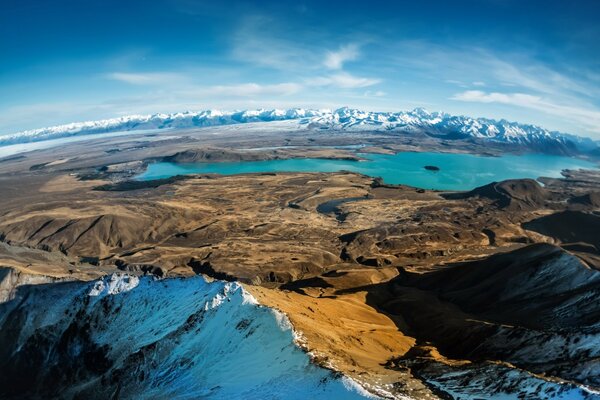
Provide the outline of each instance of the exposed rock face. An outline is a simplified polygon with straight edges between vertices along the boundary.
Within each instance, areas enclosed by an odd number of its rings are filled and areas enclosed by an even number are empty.
[[[6,302],[13,299],[19,287],[25,285],[35,285],[56,282],[58,279],[42,275],[37,275],[27,274],[11,268],[0,267],[0,303]]]
[[[156,280],[124,274],[116,274],[92,283],[76,282],[20,287],[14,300],[0,304],[0,397],[4,399],[40,398],[133,399],[178,398],[182,399],[279,398],[302,399],[307,398],[333,398],[356,399],[365,397],[366,393],[350,380],[310,363],[308,355],[294,344],[294,334],[286,317],[280,313],[257,305],[255,300],[236,283],[208,283],[202,278]]]

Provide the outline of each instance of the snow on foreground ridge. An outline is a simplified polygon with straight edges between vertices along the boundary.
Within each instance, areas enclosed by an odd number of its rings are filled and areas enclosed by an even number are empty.
[[[20,288],[15,300],[0,304],[0,332],[19,332],[12,335],[0,334],[0,346],[8,354],[2,354],[0,366],[0,398],[55,397],[110,398],[117,392],[119,398],[156,398],[257,399],[272,398],[303,399],[308,398],[347,399],[371,397],[352,380],[312,364],[308,355],[295,344],[293,330],[287,317],[277,311],[258,305],[255,299],[237,283],[207,282],[201,277],[159,280],[117,273],[92,283],[74,282]]]
[[[139,277],[125,274],[120,274],[114,273],[107,278],[96,281],[94,285],[88,294],[90,296],[98,296],[105,292],[112,295],[131,290],[139,284]]]
[[[289,126],[289,129],[322,129],[360,131],[426,131],[432,134],[453,137],[457,135],[507,143],[543,143],[547,142],[565,144],[571,142],[585,150],[593,149],[598,145],[590,139],[549,131],[541,127],[500,120],[455,116],[441,112],[430,113],[420,108],[411,111],[391,112],[371,112],[347,108],[311,110],[298,108],[294,109],[251,110],[228,112],[213,110],[164,114],[142,115],[135,115],[103,120],[81,122],[0,135],[0,146],[13,144],[33,142],[85,134],[154,129],[205,127],[260,122],[287,121],[298,122]]]

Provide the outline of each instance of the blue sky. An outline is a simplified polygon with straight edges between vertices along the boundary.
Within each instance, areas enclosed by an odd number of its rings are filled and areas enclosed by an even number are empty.
[[[310,1],[210,2],[187,0],[120,1],[106,0],[2,0],[0,19],[0,134],[75,121],[108,118],[122,115],[207,109],[284,108],[292,107],[329,108],[348,106],[377,111],[407,110],[417,107],[479,117],[501,118],[540,125],[552,129],[600,138],[600,1],[562,1],[464,0],[448,1]]]

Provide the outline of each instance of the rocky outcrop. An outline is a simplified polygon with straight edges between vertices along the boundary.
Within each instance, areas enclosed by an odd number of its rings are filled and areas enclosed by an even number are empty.
[[[6,302],[14,298],[17,290],[20,286],[27,285],[36,285],[55,282],[65,280],[63,279],[55,278],[37,274],[28,274],[12,268],[6,267],[0,267],[0,303]]]

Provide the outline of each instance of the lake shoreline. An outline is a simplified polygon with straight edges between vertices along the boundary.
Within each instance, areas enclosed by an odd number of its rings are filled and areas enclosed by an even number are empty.
[[[459,153],[405,152],[396,153],[392,155],[386,154],[365,153],[361,150],[352,157],[347,157],[338,153],[330,157],[316,158],[291,156],[287,158],[279,158],[283,154],[267,159],[256,157],[239,157],[239,153],[223,153],[227,158],[214,161],[215,157],[208,157],[209,153],[195,153],[191,156],[165,158],[160,161],[147,164],[145,171],[133,176],[133,181],[149,181],[187,175],[202,174],[233,175],[253,173],[315,172],[332,172],[347,171],[362,174],[374,178],[381,177],[386,184],[411,186],[417,188],[433,190],[464,191],[496,181],[527,178],[534,179],[542,177],[558,178],[566,169],[595,169],[593,163],[567,157],[533,154],[492,157]],[[182,160],[201,160],[193,162],[179,162]],[[435,166],[436,170],[427,167]]]

